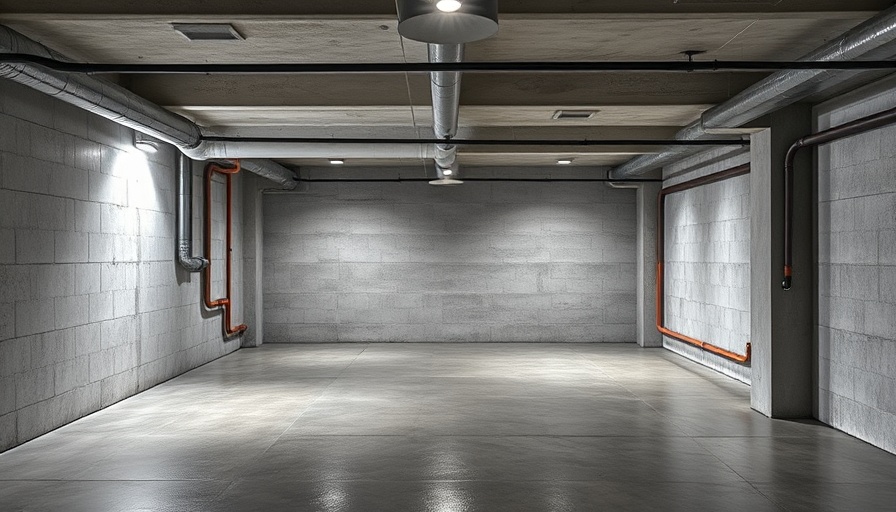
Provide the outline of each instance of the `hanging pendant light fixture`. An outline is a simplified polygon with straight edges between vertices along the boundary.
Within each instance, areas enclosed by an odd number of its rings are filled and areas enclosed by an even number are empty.
[[[498,15],[497,0],[398,0],[399,20],[398,31],[404,37],[421,42],[439,44],[458,44],[476,41],[487,38],[495,34],[498,29]]]

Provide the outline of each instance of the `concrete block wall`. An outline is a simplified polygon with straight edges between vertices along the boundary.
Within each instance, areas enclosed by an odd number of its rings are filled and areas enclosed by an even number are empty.
[[[896,453],[896,125],[836,142],[818,149],[818,235],[819,239],[818,310],[818,419],[888,451]],[[896,82],[889,81],[822,105],[816,108],[818,129],[822,130],[896,106]]]
[[[169,147],[149,156],[133,149],[132,131],[5,80],[0,83],[0,291],[0,450],[15,446],[236,349],[238,341],[223,342],[219,315],[204,313],[200,305],[200,278],[179,270],[174,261],[174,150]],[[218,208],[216,238],[223,232]],[[195,232],[198,244],[200,231],[197,217]],[[195,191],[202,193],[197,173]]]
[[[613,190],[600,183],[477,183],[453,187],[434,187],[424,183],[312,183],[305,192],[266,195],[264,203],[264,342],[369,341],[493,341],[633,342],[635,334],[635,190]]]
[[[750,176],[742,176],[721,182],[668,195],[666,199],[665,237],[665,326],[671,330],[743,355],[750,336]],[[703,153],[667,168],[664,173],[664,188],[749,162],[749,153],[721,149]],[[750,383],[750,368],[724,359],[693,346],[664,336],[664,346],[687,357],[747,383]]]

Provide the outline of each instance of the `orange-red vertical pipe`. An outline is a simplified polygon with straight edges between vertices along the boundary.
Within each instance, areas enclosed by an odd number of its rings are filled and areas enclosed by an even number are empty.
[[[221,307],[224,314],[224,334],[229,337],[240,334],[247,330],[248,326],[244,324],[232,326],[232,306],[231,302],[232,284],[232,176],[240,171],[240,160],[233,160],[234,167],[225,167],[213,162],[208,163],[205,168],[205,234],[204,239],[205,256],[209,263],[204,270],[204,292],[203,297],[206,307],[210,309]],[[226,238],[225,242],[226,288],[226,294],[224,298],[212,299],[211,293],[212,281],[211,265],[212,257],[212,182],[215,173],[224,175],[226,182]]]

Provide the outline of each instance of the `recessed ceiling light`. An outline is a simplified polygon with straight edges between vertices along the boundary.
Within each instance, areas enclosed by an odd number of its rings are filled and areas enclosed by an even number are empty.
[[[207,23],[173,23],[172,25],[175,30],[191,41],[222,41],[245,40],[231,24]]]
[[[342,159],[330,159],[329,162],[332,165],[342,165],[346,162]]]
[[[462,5],[459,0],[439,0],[436,5],[439,10],[443,12],[454,12],[460,9]]]
[[[557,162],[558,165],[568,165],[572,164],[572,160],[570,159],[561,159],[557,160]]]

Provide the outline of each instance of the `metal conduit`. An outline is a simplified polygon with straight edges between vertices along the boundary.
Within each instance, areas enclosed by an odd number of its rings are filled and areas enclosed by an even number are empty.
[[[794,186],[794,162],[799,149],[821,145],[883,127],[891,124],[896,123],[896,107],[813,134],[803,137],[793,143],[786,154],[784,168],[785,177],[784,198],[784,262],[782,288],[788,291],[792,286]]]
[[[757,83],[725,102],[706,111],[700,120],[686,127],[677,133],[675,139],[693,140],[713,137],[706,130],[724,128],[733,128],[798,101],[811,94],[832,88],[857,76],[855,70],[872,69],[869,61],[853,60],[859,58],[891,58],[896,52],[896,7],[891,7],[804,56],[788,70],[781,71]],[[658,154],[637,157],[611,171],[611,176],[618,178],[632,177],[666,165],[696,152],[694,148],[669,148]],[[810,67],[812,63],[826,62],[830,67]]]

